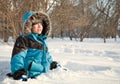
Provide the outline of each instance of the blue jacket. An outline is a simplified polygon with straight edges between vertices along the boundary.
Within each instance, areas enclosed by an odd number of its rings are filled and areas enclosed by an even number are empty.
[[[43,39],[46,37],[42,36],[38,36],[37,34],[31,34],[27,35],[23,35],[17,38],[13,51],[13,53],[15,53],[12,58],[11,61],[11,69],[12,73],[16,72],[16,71],[21,69],[24,68],[25,72],[26,70],[28,76],[31,77],[39,75],[42,73],[46,72],[50,69],[50,65],[52,62],[53,61],[51,55],[49,54],[47,45],[45,40]],[[30,65],[31,63],[32,63],[31,67]],[[30,70],[29,68],[28,70],[29,67],[30,66]],[[17,50],[17,54],[16,52]],[[37,48],[38,47],[40,48]]]

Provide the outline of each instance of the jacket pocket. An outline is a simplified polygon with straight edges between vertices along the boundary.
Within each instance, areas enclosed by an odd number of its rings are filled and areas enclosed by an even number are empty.
[[[28,68],[28,71],[38,72],[42,72],[44,68],[43,67],[40,63],[35,63],[34,61],[32,62],[31,62]]]

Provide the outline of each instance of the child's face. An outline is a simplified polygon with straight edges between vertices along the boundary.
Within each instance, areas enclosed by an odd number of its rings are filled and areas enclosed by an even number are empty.
[[[38,24],[34,24],[32,27],[32,32],[33,32],[37,34],[41,34],[43,29],[43,27],[41,23],[36,23]]]

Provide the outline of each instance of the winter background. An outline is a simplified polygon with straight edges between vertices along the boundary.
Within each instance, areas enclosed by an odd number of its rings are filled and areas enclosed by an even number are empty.
[[[0,84],[120,84],[120,38],[116,39],[118,40],[116,42],[115,39],[107,39],[107,43],[105,43],[104,44],[103,39],[98,38],[92,39],[84,39],[84,41],[83,42],[75,41],[76,40],[72,41],[66,38],[62,39],[55,38],[57,39],[50,39],[49,37],[48,42],[49,50],[54,60],[58,61],[64,68],[67,68],[67,71],[63,70],[62,68],[58,68],[43,74],[42,74],[35,79],[27,79],[29,80],[25,82],[20,80],[18,81],[12,80],[14,79],[8,78],[6,77],[6,73],[10,72],[10,62],[11,54],[14,43],[12,40],[8,40],[10,41],[8,43],[4,43],[1,39],[0,42]]]

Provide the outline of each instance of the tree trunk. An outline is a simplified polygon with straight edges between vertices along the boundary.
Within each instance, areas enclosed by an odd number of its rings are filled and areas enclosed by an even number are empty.
[[[7,30],[4,30],[3,34],[3,38],[4,42],[8,42],[8,38],[9,38]]]

